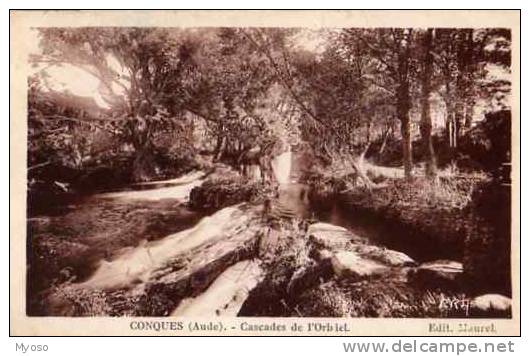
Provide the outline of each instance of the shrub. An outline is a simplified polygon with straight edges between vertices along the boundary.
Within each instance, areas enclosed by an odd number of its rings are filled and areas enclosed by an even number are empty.
[[[236,177],[229,177],[227,178],[211,178],[206,181],[200,186],[193,188],[190,194],[189,204],[192,209],[207,211],[213,211],[242,202],[257,202],[266,194],[265,189],[260,183],[254,182],[250,182],[242,178]]]

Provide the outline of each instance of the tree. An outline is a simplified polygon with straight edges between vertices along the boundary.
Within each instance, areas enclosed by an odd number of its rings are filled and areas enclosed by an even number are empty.
[[[121,131],[126,141],[132,144],[136,152],[133,173],[138,181],[148,179],[152,171],[152,140],[155,132],[176,124],[180,117],[179,113],[184,109],[189,97],[188,93],[192,90],[196,66],[194,55],[200,42],[188,32],[177,30],[142,28],[44,28],[40,30],[42,54],[32,56],[31,61],[36,65],[61,65],[66,63],[80,68],[99,79],[102,97],[112,109],[114,119],[119,118],[123,125]]]
[[[472,127],[473,113],[476,100],[481,98],[490,101],[500,98],[501,102],[509,91],[510,83],[505,80],[489,76],[490,66],[495,66],[504,71],[509,71],[511,56],[510,48],[511,34],[509,30],[503,29],[436,29],[436,36],[433,46],[433,54],[435,66],[434,87],[437,87],[443,98],[446,105],[446,130],[448,147],[455,149],[459,146],[458,141]]]
[[[393,97],[395,103],[397,117],[401,125],[403,161],[405,176],[409,179],[412,175],[411,125],[409,112],[412,106],[411,91],[417,64],[413,56],[416,32],[409,28],[392,28],[388,29],[348,29],[343,31],[342,39],[345,46],[354,56],[363,58],[370,65],[369,75],[364,76],[375,86],[382,89]]]
[[[214,35],[215,41],[201,48],[201,56],[204,60],[201,65],[201,77],[199,89],[194,94],[193,106],[196,112],[201,113],[202,117],[215,118],[207,121],[217,139],[214,155],[216,160],[224,160],[237,166],[238,158],[246,151],[254,147],[263,147],[270,135],[266,118],[259,112],[261,106],[265,105],[266,98],[274,82],[274,78],[266,64],[266,60],[247,39],[239,29],[223,28],[216,31]]]
[[[283,82],[302,115],[301,126],[303,136],[310,141],[314,151],[330,161],[341,161],[350,165],[360,178],[360,182],[369,187],[373,184],[364,172],[363,165],[364,157],[374,138],[374,134],[382,126],[388,127],[387,119],[394,116],[393,109],[388,107],[389,93],[385,88],[375,85],[371,70],[372,63],[369,57],[357,55],[357,48],[345,46],[340,35],[336,33],[327,33],[327,49],[319,55],[305,50],[292,50],[273,59],[278,72],[285,77]],[[387,135],[388,131],[382,135]]]
[[[430,104],[431,86],[433,67],[433,58],[432,51],[434,30],[430,28],[425,31],[423,38],[423,50],[424,54],[421,77],[422,92],[421,99],[421,118],[420,127],[426,159],[425,172],[428,177],[434,177],[436,174],[436,162],[432,139],[432,123],[430,111],[431,109]]]

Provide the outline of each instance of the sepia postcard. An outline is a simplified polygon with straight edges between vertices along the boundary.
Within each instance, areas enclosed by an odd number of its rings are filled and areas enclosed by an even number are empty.
[[[517,336],[520,332],[520,12],[516,10],[277,10],[14,10],[10,12],[10,333],[15,336],[54,335],[177,336],[181,335],[306,336]]]

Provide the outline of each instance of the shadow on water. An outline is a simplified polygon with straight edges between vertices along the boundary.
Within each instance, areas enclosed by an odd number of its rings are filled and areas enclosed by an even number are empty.
[[[303,217],[344,227],[354,234],[365,238],[375,244],[391,249],[403,252],[419,262],[441,259],[459,260],[462,256],[462,246],[449,243],[439,236],[431,236],[414,226],[409,226],[397,219],[391,220],[366,209],[360,209],[351,204],[344,202],[339,199],[328,204],[320,205],[311,204],[308,198],[308,186],[297,183],[291,183],[281,187],[278,199],[278,205],[284,210],[289,210],[299,217]]]
[[[366,238],[374,243],[385,247],[391,249],[403,252],[419,262],[429,261],[439,259],[448,259],[457,260],[461,259],[462,246],[450,244],[437,237],[429,236],[413,226],[407,226],[403,222],[395,220],[395,221],[384,218],[373,212],[364,210],[343,202],[338,201],[333,203],[331,209],[313,209],[314,215],[318,220],[347,228],[351,232],[359,236]]]
[[[362,208],[353,203],[338,197],[330,197],[327,202],[312,203],[309,197],[309,189],[307,185],[293,182],[297,182],[302,171],[311,169],[310,161],[301,152],[295,152],[292,156],[292,167],[289,166],[291,183],[281,186],[278,199],[279,210],[286,208],[300,217],[308,218],[314,221],[321,221],[344,227],[353,233],[369,240],[373,243],[395,250],[403,252],[419,262],[440,259],[462,260],[463,239],[448,241],[450,238],[441,233],[434,233],[426,231],[419,226],[408,225],[398,217],[385,216],[368,208]]]

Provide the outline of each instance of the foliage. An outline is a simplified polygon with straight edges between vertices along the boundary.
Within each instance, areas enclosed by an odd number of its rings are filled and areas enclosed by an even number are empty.
[[[486,115],[486,118],[469,131],[464,138],[461,150],[463,155],[467,155],[471,160],[479,163],[483,169],[494,174],[496,176],[503,163],[509,163],[511,159],[511,113],[508,111],[501,111],[494,114]]]
[[[462,317],[462,312],[440,308],[440,301],[446,299],[451,300],[455,298],[459,299],[467,297],[462,293],[456,293],[452,291],[444,292],[437,290],[415,290],[402,283],[390,280],[351,281],[346,280],[338,281],[333,280],[306,292],[301,296],[299,308],[304,315],[315,317],[386,317],[403,318],[408,317],[433,318]]]
[[[237,167],[246,151],[258,150],[262,156],[271,156],[303,141],[311,142],[315,154],[331,161],[352,157],[349,163],[368,183],[368,179],[363,173],[362,160],[367,152],[376,150],[384,156],[388,142],[400,140],[405,176],[413,173],[415,120],[421,105],[423,117],[430,112],[429,102],[443,98],[447,127],[459,137],[471,129],[473,107],[481,100],[491,104],[486,110],[505,108],[510,82],[493,74],[497,69],[509,70],[511,33],[502,29],[426,29],[407,28],[319,30],[317,34],[325,42],[320,51],[307,50],[296,41],[306,31],[301,29],[258,28],[178,29],[174,28],[100,28],[39,28],[41,52],[29,58],[38,70],[30,79],[29,98],[30,135],[35,144],[29,150],[29,166],[45,164],[52,156],[55,165],[83,170],[96,163],[127,157],[134,180],[149,180],[159,169],[153,162],[158,154],[175,157],[174,165],[184,156],[192,157],[202,149],[215,158]],[[107,107],[98,107],[94,100],[52,90],[46,67],[73,65],[101,81],[98,92]],[[420,159],[435,155],[431,143],[420,150]],[[431,139],[430,117],[423,123],[425,141]],[[425,49],[425,37],[431,33],[431,51]],[[454,146],[456,138],[451,138],[450,147]]]
[[[262,200],[266,193],[262,186],[255,182],[250,182],[244,179],[238,178],[222,178],[211,178],[205,181],[201,186],[193,188],[190,194],[190,198],[189,203],[191,208],[201,211],[213,211],[242,202],[256,202]]]

